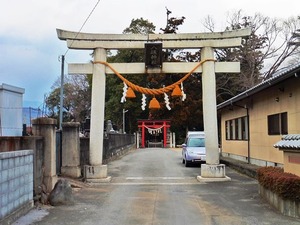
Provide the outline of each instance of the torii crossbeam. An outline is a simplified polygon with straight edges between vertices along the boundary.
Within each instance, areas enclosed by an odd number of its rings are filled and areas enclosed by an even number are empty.
[[[146,42],[161,42],[164,49],[197,49],[201,48],[201,60],[210,59],[214,59],[214,48],[228,48],[240,46],[242,38],[250,35],[250,29],[245,29],[215,33],[197,33],[175,34],[151,34],[147,35],[135,34],[104,34],[78,33],[57,29],[58,39],[66,41],[69,49],[94,50],[94,61],[106,62],[106,50],[119,49],[143,49]],[[216,86],[215,73],[240,73],[240,62],[221,62],[207,61],[194,72],[202,73],[203,92],[204,128],[206,136],[206,164],[201,166],[201,175],[196,178],[200,181],[220,181],[229,180],[225,173],[225,165],[219,163],[218,135],[217,122],[216,97]],[[90,147],[90,160],[89,165],[85,165],[85,170],[84,175],[86,180],[92,182],[98,182],[107,181],[110,179],[107,175],[107,166],[102,164],[104,125],[105,87],[106,79],[105,74],[110,74],[114,71],[102,64],[84,63],[86,64],[69,64],[69,74],[93,74],[92,83],[93,81],[91,108]],[[113,63],[110,65],[122,74],[165,73],[187,73],[198,63],[178,62],[164,62],[161,68],[153,68],[145,69],[145,63]]]

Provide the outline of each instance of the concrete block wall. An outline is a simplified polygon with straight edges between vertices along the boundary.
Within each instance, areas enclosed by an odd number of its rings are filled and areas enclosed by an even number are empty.
[[[7,224],[8,217],[15,215],[23,208],[29,208],[33,206],[33,150],[21,150],[23,151],[5,152],[0,153],[0,224]]]
[[[41,188],[40,188],[43,182],[43,164],[48,162],[44,162],[44,144],[43,137],[39,136],[35,136],[13,137],[1,137],[0,135],[0,152],[10,152],[24,150],[29,149],[33,149],[34,153],[34,197],[35,197],[39,198],[41,193]]]

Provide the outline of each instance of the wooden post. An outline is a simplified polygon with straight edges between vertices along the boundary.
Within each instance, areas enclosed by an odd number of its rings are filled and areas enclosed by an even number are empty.
[[[167,128],[166,121],[164,121],[163,124],[164,132],[163,130],[164,134],[164,143],[163,141],[164,148],[168,147],[166,146],[167,142]]]
[[[145,125],[143,121],[142,124],[142,148],[145,148]]]

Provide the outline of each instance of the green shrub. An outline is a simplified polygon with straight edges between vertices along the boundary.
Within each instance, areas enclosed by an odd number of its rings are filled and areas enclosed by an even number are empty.
[[[298,202],[300,202],[300,178],[296,175],[289,173],[285,173],[282,168],[274,167],[262,167],[257,170],[257,172],[258,182],[265,188],[277,194],[284,199],[292,200]]]

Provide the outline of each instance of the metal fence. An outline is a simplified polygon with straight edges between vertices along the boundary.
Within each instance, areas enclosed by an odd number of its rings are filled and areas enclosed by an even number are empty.
[[[135,135],[133,134],[125,134],[113,133],[111,134],[106,134],[104,138],[103,145],[103,160],[105,164],[115,156],[120,155],[122,152],[135,144]],[[85,165],[89,165],[89,143],[90,139],[87,137],[82,137],[84,138],[80,138],[80,163],[83,171],[83,166]]]
[[[35,118],[41,117],[45,114],[44,113],[40,108],[27,107],[23,107],[22,114],[23,112],[23,124],[25,124],[29,127],[31,127],[32,126],[31,121],[33,119],[37,119]]]
[[[111,133],[113,134],[108,134],[104,139],[103,158],[105,160],[106,160],[113,156],[118,154],[121,151],[127,146],[132,145],[135,143],[135,135],[131,134],[127,134]]]

